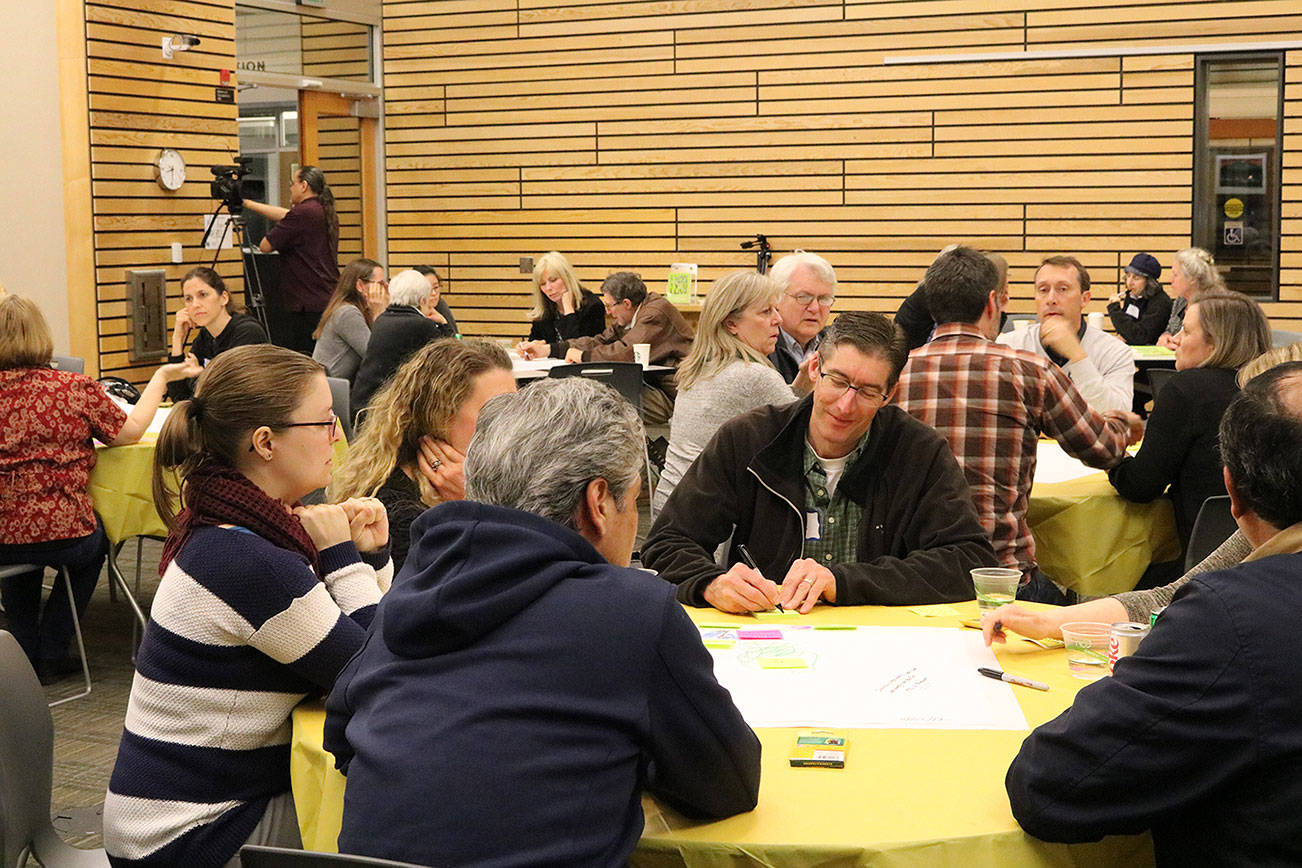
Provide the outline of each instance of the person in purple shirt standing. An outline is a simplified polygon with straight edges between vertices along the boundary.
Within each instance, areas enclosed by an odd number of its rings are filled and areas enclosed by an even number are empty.
[[[290,187],[291,208],[287,209],[247,199],[242,200],[246,208],[277,222],[260,243],[260,250],[265,253],[275,251],[281,254],[281,288],[285,334],[272,336],[274,342],[310,355],[314,346],[312,335],[329,300],[339,277],[337,258],[339,224],[333,196],[320,168],[304,165],[295,171]]]

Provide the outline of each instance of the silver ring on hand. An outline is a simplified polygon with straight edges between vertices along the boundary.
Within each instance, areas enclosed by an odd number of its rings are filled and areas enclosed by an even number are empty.
[[[441,459],[436,458],[431,462],[431,466],[433,470],[437,470],[443,465]]]
[[[807,577],[800,582],[803,585],[813,584],[814,580],[815,579]]]

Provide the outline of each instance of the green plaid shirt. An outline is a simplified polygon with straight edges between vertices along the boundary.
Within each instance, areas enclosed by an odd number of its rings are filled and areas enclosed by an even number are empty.
[[[855,562],[857,555],[857,531],[865,509],[844,494],[841,483],[845,479],[843,474],[834,494],[829,498],[827,490],[827,475],[812,446],[806,439],[803,460],[806,482],[806,511],[817,510],[821,539],[804,541],[804,557],[811,558],[824,567],[839,563]],[[858,460],[869,439],[866,435],[846,459],[846,469]],[[807,516],[806,533],[809,529]]]

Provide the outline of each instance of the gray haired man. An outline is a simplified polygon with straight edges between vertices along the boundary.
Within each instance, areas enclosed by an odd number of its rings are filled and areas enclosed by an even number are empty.
[[[829,262],[821,256],[800,249],[778,260],[769,271],[769,275],[784,291],[778,306],[783,321],[777,344],[769,359],[788,383],[794,383],[803,371],[796,388],[801,392],[808,392],[811,387],[807,374],[809,359],[818,347],[835,298],[837,280],[835,272]]]
[[[698,818],[719,818],[754,808],[759,782],[759,743],[713,675],[711,658],[668,583],[628,566],[637,527],[642,428],[632,407],[608,387],[574,378],[551,380],[490,400],[481,411],[465,463],[467,501],[442,503],[412,524],[413,547],[399,579],[381,604],[364,647],[341,673],[327,705],[326,745],[350,780],[339,842],[341,851],[423,864],[626,864],[642,830],[641,789],[647,788],[677,810]]]

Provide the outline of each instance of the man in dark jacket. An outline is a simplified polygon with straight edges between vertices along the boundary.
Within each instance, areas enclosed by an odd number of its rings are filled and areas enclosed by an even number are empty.
[[[612,389],[580,378],[542,381],[526,390],[492,399],[482,408],[465,463],[467,501],[442,503],[412,525],[412,547],[399,579],[381,603],[364,647],[343,670],[328,701],[325,744],[349,778],[339,844],[341,851],[432,865],[625,866],[642,830],[641,789],[647,788],[672,807],[692,817],[715,819],[752,809],[757,802],[760,744],[713,675],[712,661],[696,629],[663,581],[628,566],[637,528],[642,450],[637,412]]]
[[[922,604],[973,599],[969,570],[996,563],[961,471],[942,437],[894,406],[883,406],[890,398],[906,357],[903,336],[883,315],[851,311],[834,320],[809,368],[815,391],[790,407],[763,407],[725,424],[679,483],[657,519],[642,550],[643,563],[677,586],[680,601],[735,612],[766,610],[778,604],[807,613],[819,600],[840,604]],[[731,537],[727,569],[714,562],[713,551]],[[746,564],[745,544],[755,564]]]
[[[350,395],[351,410],[354,415],[369,406],[371,400],[407,359],[428,342],[449,336],[445,330],[425,316],[422,309],[430,294],[430,284],[426,276],[413,269],[400,272],[389,284],[390,304],[373,322],[366,352],[355,376]]]
[[[1115,674],[1081,690],[1072,707],[1028,736],[1005,778],[1012,811],[1025,830],[1044,840],[1073,843],[1152,829],[1157,865],[1302,865],[1302,637],[1292,616],[1302,609],[1302,363],[1288,363],[1252,379],[1221,418],[1220,441],[1232,511],[1240,530],[1256,548],[1241,565],[1196,576],[1180,589],[1135,653],[1116,662]]]
[[[783,321],[775,349],[767,358],[788,383],[795,383],[802,370],[808,375],[809,360],[820,344],[835,298],[837,279],[832,265],[821,256],[802,250],[798,250],[778,260],[769,271],[769,275],[783,291],[777,306]],[[797,387],[799,393],[807,392],[808,380],[802,378]]]

